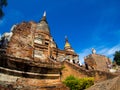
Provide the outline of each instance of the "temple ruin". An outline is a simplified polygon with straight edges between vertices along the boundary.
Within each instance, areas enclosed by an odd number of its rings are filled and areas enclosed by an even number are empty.
[[[80,64],[79,56],[74,50],[71,46],[66,36],[65,41],[64,49],[62,50],[58,48],[57,44],[52,36],[50,32],[50,28],[46,18],[46,12],[44,12],[43,16],[38,23],[34,22],[35,21],[23,22],[22,23],[13,25],[10,31],[11,32],[8,32],[4,33],[0,39],[0,79],[2,83],[0,84],[0,88],[4,88],[4,86],[8,85],[7,88],[13,88],[19,90],[70,90],[66,86],[62,84],[61,80],[64,80],[67,76],[71,75],[75,75],[75,76],[80,78],[85,77],[94,77],[96,82],[97,81],[101,81],[109,79],[116,77],[116,75],[114,75],[108,72],[109,68],[108,66],[111,64],[110,59],[105,56],[97,54],[95,49],[92,49],[92,54],[89,55],[84,58],[85,60],[85,66]]]

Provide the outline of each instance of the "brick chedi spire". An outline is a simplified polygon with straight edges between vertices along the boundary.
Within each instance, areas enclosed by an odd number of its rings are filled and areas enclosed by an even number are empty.
[[[37,29],[38,30],[42,30],[47,32],[51,32],[50,31],[47,20],[46,19],[46,11],[44,11],[43,17],[42,17],[37,26],[38,26]]]

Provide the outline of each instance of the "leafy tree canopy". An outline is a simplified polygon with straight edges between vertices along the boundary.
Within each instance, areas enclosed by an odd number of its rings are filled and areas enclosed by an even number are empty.
[[[120,51],[116,51],[114,55],[114,60],[118,66],[119,64],[120,66]]]
[[[7,6],[7,0],[0,0],[0,17],[1,19],[4,15],[3,9],[2,11],[3,6]]]

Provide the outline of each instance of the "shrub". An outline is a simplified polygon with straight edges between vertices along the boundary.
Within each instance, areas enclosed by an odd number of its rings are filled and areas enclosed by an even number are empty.
[[[75,76],[68,76],[63,82],[64,84],[70,88],[70,90],[83,90],[93,85],[94,83],[94,78],[91,77],[87,78],[83,78],[79,79],[74,77]]]

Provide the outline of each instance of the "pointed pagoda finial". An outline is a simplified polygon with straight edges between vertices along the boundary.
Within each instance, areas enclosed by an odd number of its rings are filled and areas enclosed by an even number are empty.
[[[46,12],[45,10],[43,16],[46,17]]]
[[[46,11],[44,11],[43,16],[39,22],[44,21],[46,21],[47,24],[46,17]]]
[[[74,51],[71,46],[68,40],[68,38],[69,37],[65,36],[65,44],[64,48],[65,50],[74,52]]]
[[[68,43],[68,39],[66,35],[65,38],[65,44],[64,48],[67,49],[65,48],[70,48],[71,46],[69,42]]]

